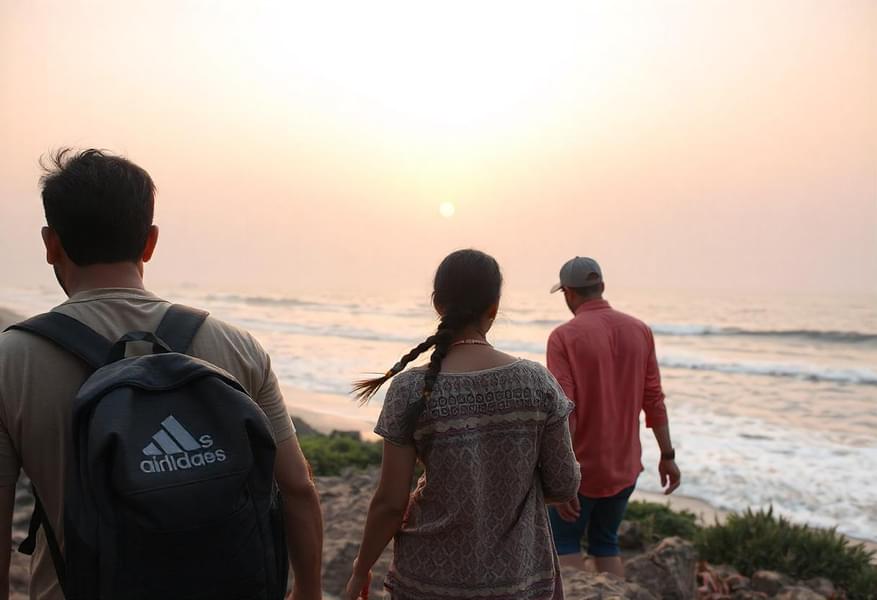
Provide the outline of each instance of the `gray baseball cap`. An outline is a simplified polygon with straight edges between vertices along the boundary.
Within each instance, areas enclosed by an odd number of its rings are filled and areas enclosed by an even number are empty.
[[[578,257],[578,256],[566,262],[561,268],[559,276],[560,281],[551,288],[551,293],[557,292],[564,287],[586,287],[603,282],[603,278],[601,269],[599,265],[594,259],[587,257]]]

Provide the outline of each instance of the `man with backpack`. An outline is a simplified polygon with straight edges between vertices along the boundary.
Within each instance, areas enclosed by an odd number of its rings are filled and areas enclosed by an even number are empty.
[[[15,485],[22,468],[33,484],[38,504],[22,551],[33,551],[30,598],[47,600],[184,599],[283,599],[288,565],[293,566],[295,600],[319,600],[322,530],[319,501],[267,354],[250,334],[194,309],[174,305],[144,290],[143,267],[155,250],[159,230],[153,225],[154,185],[148,173],[126,159],[96,150],[57,152],[41,182],[47,225],[42,232],[48,260],[69,300],[46,314],[21,323],[0,335],[0,538],[0,598],[7,598]]]

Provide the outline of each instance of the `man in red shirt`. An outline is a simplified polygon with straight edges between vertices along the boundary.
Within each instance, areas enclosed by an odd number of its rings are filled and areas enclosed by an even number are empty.
[[[551,291],[562,291],[574,318],[554,330],[547,341],[547,366],[575,406],[569,421],[575,453],[581,467],[582,478],[578,498],[549,509],[556,546],[562,565],[584,568],[581,552],[581,539],[587,531],[588,555],[593,556],[597,570],[624,576],[618,545],[618,529],[639,474],[642,470],[639,419],[640,411],[646,412],[646,426],[652,429],[661,451],[659,474],[666,495],[680,486],[680,475],[671,441],[652,332],[647,325],[635,318],[615,310],[603,299],[604,283],[600,266],[592,258],[576,257],[565,263],[560,271],[560,281]]]

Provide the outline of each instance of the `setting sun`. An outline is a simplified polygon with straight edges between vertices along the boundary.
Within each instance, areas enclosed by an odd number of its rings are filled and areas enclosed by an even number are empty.
[[[450,202],[442,202],[439,207],[439,212],[442,216],[446,218],[450,218],[454,216],[456,209],[454,204]]]

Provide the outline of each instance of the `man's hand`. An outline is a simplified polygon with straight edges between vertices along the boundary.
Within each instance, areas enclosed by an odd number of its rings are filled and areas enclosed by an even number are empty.
[[[563,521],[572,522],[577,521],[580,515],[580,502],[577,496],[568,502],[556,504],[554,506]]]
[[[661,486],[664,488],[664,494],[669,495],[680,486],[681,478],[681,474],[675,460],[668,460],[662,459],[659,463],[659,470]]]

